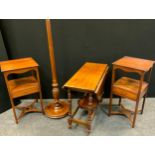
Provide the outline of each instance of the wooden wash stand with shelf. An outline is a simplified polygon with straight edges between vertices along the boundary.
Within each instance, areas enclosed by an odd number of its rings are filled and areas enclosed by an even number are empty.
[[[20,118],[21,118],[26,114],[32,112],[44,112],[43,107],[42,93],[41,90],[39,73],[38,66],[39,66],[37,62],[30,57],[26,58],[22,58],[11,60],[4,61],[0,62],[1,68],[1,72],[3,72],[5,80],[9,95],[12,107],[12,108],[16,123],[18,124]],[[14,99],[24,96],[29,95],[31,94],[38,94],[37,98],[30,104],[27,106],[19,106],[14,104]],[[29,72],[30,74],[31,75],[18,78],[14,79],[16,78],[10,80],[8,77],[13,74],[17,74],[18,75],[26,73],[28,73]],[[35,103],[39,100],[37,99],[40,98],[41,110],[35,107]],[[21,113],[17,117],[16,110],[16,109],[21,111]]]
[[[117,114],[124,115],[128,118],[131,123],[132,128],[136,127],[135,126],[135,125],[137,114],[139,111],[142,115],[144,109],[144,105],[146,100],[147,92],[148,91],[151,74],[154,62],[154,61],[143,59],[125,56],[124,57],[118,60],[113,63],[112,76],[111,91],[109,107],[109,116]],[[127,77],[122,77],[116,80],[116,71],[119,70],[130,73],[137,73],[135,74],[139,75],[139,80]],[[126,98],[136,102],[135,105],[134,110],[127,108],[121,103],[122,98]],[[113,94],[119,96],[119,102],[118,106],[120,107],[120,111],[112,111],[112,102]],[[140,99],[143,98],[143,100],[142,107],[139,109],[138,110]],[[145,80],[146,75],[147,75],[147,79]]]

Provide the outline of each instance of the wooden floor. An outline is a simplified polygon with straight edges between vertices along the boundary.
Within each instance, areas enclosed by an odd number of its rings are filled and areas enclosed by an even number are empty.
[[[14,122],[14,118],[11,110],[8,110],[0,115],[0,135],[10,135],[19,136],[23,135],[28,136],[30,135],[35,136],[70,136],[84,136],[86,135],[85,128],[82,126],[73,125],[73,129],[68,129],[67,126],[67,120],[68,116],[62,119],[50,119],[39,113],[34,113],[26,115],[19,123],[17,126]],[[108,117],[106,114],[107,109],[107,105],[109,101],[109,99],[107,99],[103,100],[102,104],[98,107],[96,114],[95,119],[93,122],[93,128],[92,132],[90,136],[140,136],[148,135],[147,136],[155,135],[155,98],[148,98],[146,102],[145,110],[143,115],[138,115],[136,125],[134,129],[131,128],[128,119],[123,116],[114,116]],[[86,118],[86,113],[79,113],[79,117]],[[129,100],[123,100],[123,101],[128,107]],[[73,100],[73,104],[75,107],[76,103],[76,99]],[[114,103],[116,103],[117,105],[118,100],[114,98]],[[24,104],[27,104],[28,100],[24,100]],[[47,100],[45,100],[45,104],[47,104]]]

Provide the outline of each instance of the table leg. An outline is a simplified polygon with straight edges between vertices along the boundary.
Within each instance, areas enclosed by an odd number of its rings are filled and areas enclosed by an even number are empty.
[[[119,97],[119,101],[118,105],[120,106],[121,105],[122,97]]]
[[[88,127],[87,125],[88,129],[87,127],[88,136],[91,132],[91,128],[92,118],[93,111],[91,110],[90,110],[88,112]]]
[[[34,70],[36,71],[36,74],[39,86],[39,93],[40,103],[41,109],[43,114],[45,114],[43,102],[42,95],[41,86],[40,82],[40,78],[38,69]],[[34,76],[35,76],[35,72],[33,71]],[[38,97],[36,101],[37,103],[38,101]]]
[[[110,97],[109,106],[109,111],[108,116],[111,116],[112,104],[113,95],[111,91]]]
[[[92,110],[88,110],[88,127],[87,131],[89,135],[91,131],[91,127],[92,117],[93,111]],[[93,103],[93,97],[92,93],[90,93],[88,99],[88,103],[89,101],[88,105],[92,105]]]
[[[42,113],[45,114],[44,111],[43,101],[42,97],[42,93],[40,92],[39,91],[40,102]],[[38,103],[38,98],[37,101]]]
[[[91,93],[89,93],[88,101],[88,105],[92,105],[93,103],[93,94]]]
[[[142,105],[141,114],[143,114],[144,108],[145,103],[147,94],[144,95],[146,96],[144,96]]]
[[[11,103],[14,116],[16,124],[18,124],[18,119],[16,113],[14,102],[12,98],[10,98]]]
[[[68,97],[69,109],[69,113],[68,113],[70,118],[68,120],[68,124],[69,126],[67,127],[71,129],[72,127],[72,100],[71,91],[72,90],[68,89]]]
[[[138,107],[139,101],[136,102],[135,110],[133,118],[132,127],[133,129],[135,127],[136,117],[137,117]]]

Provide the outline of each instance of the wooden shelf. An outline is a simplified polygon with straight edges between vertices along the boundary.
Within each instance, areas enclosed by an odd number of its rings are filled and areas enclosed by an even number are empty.
[[[88,110],[94,110],[97,106],[98,102],[96,98],[93,98],[92,104],[90,106],[88,97],[84,97],[86,98],[83,98],[79,100],[79,104],[80,108],[82,108]]]
[[[9,83],[9,88],[11,91],[12,96],[15,98],[23,96],[26,94],[28,95],[33,93],[38,92],[39,88],[39,86],[37,80],[36,81],[35,77],[31,76],[27,77],[21,78],[11,80],[7,83]]]
[[[133,100],[136,100],[137,96],[140,83],[140,82],[141,81],[137,80],[131,78],[125,77],[123,77],[119,79],[113,84],[113,93],[121,96],[126,97]],[[141,92],[141,96],[143,96],[147,89],[148,85],[148,83],[147,82],[143,82]]]

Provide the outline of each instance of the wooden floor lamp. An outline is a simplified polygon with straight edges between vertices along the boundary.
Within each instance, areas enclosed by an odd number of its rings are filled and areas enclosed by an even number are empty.
[[[53,102],[48,104],[45,108],[45,112],[46,116],[48,116],[50,118],[61,118],[67,115],[69,110],[69,104],[64,101],[60,101],[59,98],[59,91],[57,79],[56,68],[55,62],[54,49],[53,44],[52,33],[50,19],[46,19],[46,27],[48,43],[49,51],[50,61],[51,65],[52,79],[52,93],[54,101]]]

